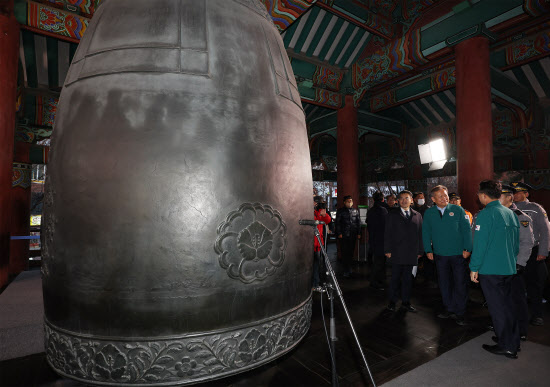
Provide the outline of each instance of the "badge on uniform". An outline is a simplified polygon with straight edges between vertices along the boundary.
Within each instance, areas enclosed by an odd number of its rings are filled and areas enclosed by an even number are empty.
[[[475,231],[479,231],[480,229],[480,225],[476,225],[475,230]]]
[[[469,221],[469,216],[467,215],[465,215],[465,219]]]
[[[454,216],[454,213],[452,212],[449,213],[450,216]]]
[[[521,225],[525,227],[528,227],[529,225],[529,221],[520,221]]]
[[[547,216],[548,218],[547,213],[543,213],[544,217],[546,217],[547,219]]]

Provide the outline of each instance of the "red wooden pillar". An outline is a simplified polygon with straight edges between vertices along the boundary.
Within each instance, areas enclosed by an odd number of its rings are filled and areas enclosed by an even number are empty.
[[[19,26],[13,14],[13,0],[2,3],[0,7],[0,132],[0,288],[8,282],[9,252],[10,210],[10,197],[12,189],[12,172],[14,133],[16,115],[15,106],[17,87],[17,75],[19,40]]]
[[[354,105],[353,96],[346,94],[344,107],[338,110],[337,115],[337,178],[338,200],[339,206],[343,206],[343,197],[347,195],[352,195],[355,207],[359,202],[359,178],[358,139],[358,116],[357,109]]]
[[[10,204],[11,214],[11,227],[10,231],[12,236],[28,236],[30,232],[31,183],[32,165],[30,162],[30,151],[31,145],[27,143],[17,142],[16,145],[13,166],[12,188]],[[12,240],[10,243],[10,251],[9,274],[14,275],[28,269],[29,257],[29,240]]]
[[[486,179],[492,179],[494,175],[491,103],[491,91],[489,59],[489,43],[486,37],[474,37],[460,43],[455,47],[456,61],[456,90],[457,128],[456,132],[457,146],[457,162],[458,188],[464,208],[474,212],[478,209],[476,194],[479,186],[479,182]]]

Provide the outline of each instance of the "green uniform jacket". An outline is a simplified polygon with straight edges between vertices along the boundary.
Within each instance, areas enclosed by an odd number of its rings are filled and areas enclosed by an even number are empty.
[[[498,200],[488,203],[485,208],[478,214],[476,222],[474,241],[474,246],[470,263],[470,268],[472,272],[479,272],[479,274],[492,275],[511,275],[516,274],[516,258],[519,252],[519,231],[520,225],[517,216],[510,210],[502,206],[500,202]]]
[[[423,245],[426,253],[434,253],[441,256],[447,256],[462,255],[464,250],[472,251],[472,238],[469,218],[462,207],[452,204],[448,204],[442,217],[437,206],[432,206],[425,211],[423,222]]]

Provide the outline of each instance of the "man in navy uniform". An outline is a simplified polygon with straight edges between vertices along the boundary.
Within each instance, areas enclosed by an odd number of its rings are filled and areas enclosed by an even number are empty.
[[[489,308],[495,332],[499,343],[494,345],[482,344],[484,349],[494,354],[516,359],[520,341],[519,329],[516,313],[516,308],[512,294],[512,284],[516,271],[516,258],[519,252],[519,230],[520,226],[517,216],[511,211],[502,206],[499,200],[501,193],[501,184],[491,180],[485,180],[479,184],[478,199],[485,207],[478,215],[476,221],[473,251],[470,264],[470,277],[473,282],[480,283]]]
[[[543,314],[543,303],[542,303],[544,287],[548,272],[545,262],[549,250],[550,230],[547,214],[544,208],[538,204],[528,200],[529,192],[532,188],[528,184],[521,182],[515,182],[510,184],[515,190],[514,197],[514,201],[517,207],[531,217],[533,221],[533,228],[535,239],[535,246],[527,263],[524,276],[527,288],[527,296],[530,302],[531,312],[531,317],[530,324],[538,326],[544,325]]]
[[[532,219],[528,215],[517,208],[513,201],[513,197],[515,190],[512,186],[502,185],[502,193],[500,199],[501,204],[515,213],[520,223],[520,232],[519,253],[517,257],[516,268],[517,273],[512,282],[512,295],[516,309],[516,316],[518,320],[520,337],[521,340],[526,341],[529,322],[529,314],[524,283],[522,276],[525,271],[525,267],[529,259],[535,242],[532,223]],[[494,336],[494,340],[498,342],[498,337]]]

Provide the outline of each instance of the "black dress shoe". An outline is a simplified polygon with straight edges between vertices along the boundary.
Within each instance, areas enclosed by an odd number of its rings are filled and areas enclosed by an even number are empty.
[[[532,324],[530,325],[538,326],[542,326],[544,325],[544,321],[543,318],[539,317],[535,317],[537,318],[532,318],[530,322]]]
[[[447,319],[453,316],[454,314],[450,312],[446,311],[444,312],[443,312],[437,315],[437,317],[443,319]]]
[[[494,331],[494,329],[493,325],[488,325],[487,328],[488,330],[493,331]]]
[[[498,344],[494,345],[490,345],[484,344],[483,343],[482,348],[493,354],[498,355],[503,355],[509,358],[516,359],[518,358],[517,353],[518,352],[513,352],[502,349]]]
[[[405,310],[412,313],[417,313],[417,309],[412,306],[413,305],[407,304],[402,304],[401,307],[401,309]]]
[[[391,311],[395,311],[396,305],[395,303],[391,302],[387,307],[388,310]]]
[[[466,324],[465,321],[464,316],[460,315],[457,315],[453,314],[453,316],[451,316],[459,326],[464,326]]]
[[[491,339],[496,343],[500,342],[499,341],[497,336],[492,336]],[[521,350],[521,348],[519,345],[517,351],[518,352],[522,351]],[[524,337],[526,336],[521,336]],[[520,338],[521,340],[521,337]]]
[[[525,335],[520,335],[520,340],[522,341],[526,341],[527,340],[527,336]]]

